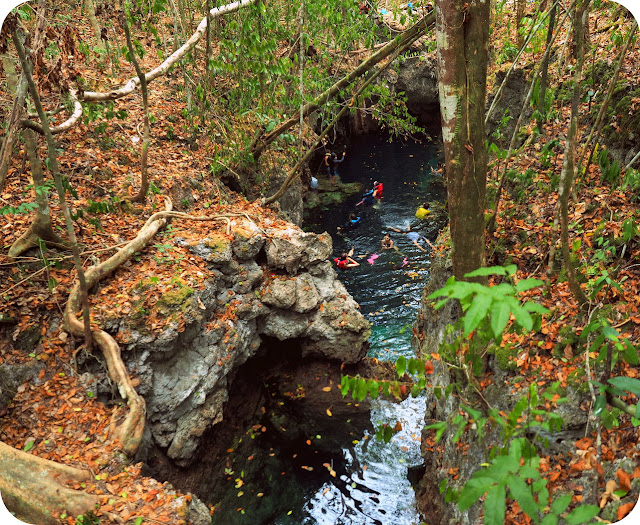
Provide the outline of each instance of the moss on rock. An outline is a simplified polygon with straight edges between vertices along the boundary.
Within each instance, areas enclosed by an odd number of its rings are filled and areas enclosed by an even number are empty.
[[[160,298],[157,303],[156,306],[159,312],[163,314],[167,314],[173,311],[180,310],[184,311],[188,309],[190,302],[189,297],[194,293],[193,289],[187,286],[181,286],[176,289],[165,292]]]

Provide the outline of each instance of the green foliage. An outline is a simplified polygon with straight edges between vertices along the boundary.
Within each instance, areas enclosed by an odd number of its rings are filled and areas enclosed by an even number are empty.
[[[123,109],[116,110],[114,101],[110,101],[106,102],[102,102],[88,103],[83,105],[84,121],[85,124],[99,120],[101,121],[95,126],[94,131],[99,134],[103,134],[107,128],[107,122],[104,120],[110,120],[115,118],[122,119],[126,119],[128,115],[127,111]]]
[[[23,202],[16,207],[12,206],[6,206],[0,207],[0,215],[6,215],[29,214],[38,207],[37,203],[33,202]]]
[[[629,169],[625,174],[621,189],[625,191],[628,198],[633,201],[637,201],[640,200],[640,171],[633,169]]]
[[[535,279],[527,279],[521,280],[514,284],[507,282],[503,282],[494,286],[485,286],[480,283],[457,281],[451,276],[444,287],[432,293],[428,298],[433,299],[441,297],[447,297],[436,302],[435,309],[443,307],[445,303],[452,299],[459,300],[464,313],[463,321],[464,337],[483,325],[487,326],[493,338],[498,341],[502,338],[502,334],[508,323],[511,315],[514,315],[514,324],[528,331],[532,330],[534,326],[534,319],[531,313],[546,314],[549,310],[534,301],[528,301],[522,305],[517,294],[542,285],[542,281]],[[514,264],[506,267],[499,267],[481,268],[464,276],[469,278],[493,275],[513,277],[517,268]]]
[[[598,156],[598,161],[601,171],[601,181],[609,183],[613,187],[618,187],[621,181],[620,177],[621,173],[621,169],[617,160],[610,161],[608,151],[603,147]]]
[[[77,515],[75,525],[100,525],[100,518],[94,512],[90,511],[82,515]],[[136,521],[136,525],[140,525],[142,522],[142,518],[138,518]]]
[[[550,505],[546,479],[542,478],[538,470],[540,459],[533,443],[526,437],[525,433],[537,427],[550,431],[560,429],[563,423],[559,416],[536,407],[539,399],[536,383],[532,383],[526,396],[519,400],[505,419],[497,410],[489,410],[490,420],[502,427],[505,446],[496,452],[489,463],[483,465],[465,484],[458,496],[457,504],[462,511],[468,510],[474,503],[484,497],[484,525],[501,525],[505,522],[506,502],[507,496],[517,502],[522,510],[537,524],[549,525],[558,523],[562,516],[566,523],[580,524],[589,522],[600,511],[596,505],[581,506],[566,514],[573,494],[564,494],[556,496]],[[560,383],[556,383],[544,392],[544,397],[550,399],[555,393]]]
[[[617,330],[609,324],[606,313],[598,311],[582,331],[579,341],[585,345],[585,350],[591,355],[595,356],[595,363],[601,367],[608,366],[607,375],[615,370],[618,363],[623,361],[636,368],[640,363],[637,348],[627,339],[621,336]],[[623,376],[617,376],[608,379],[608,384],[592,381],[593,385],[598,389],[598,395],[594,404],[594,415],[600,417],[603,424],[608,430],[618,426],[621,409],[617,406],[608,406],[607,396],[625,397],[630,393],[636,396],[640,396],[640,380]],[[635,426],[640,425],[640,403],[636,402],[634,414],[632,422]],[[624,405],[623,401],[619,400],[618,405]]]

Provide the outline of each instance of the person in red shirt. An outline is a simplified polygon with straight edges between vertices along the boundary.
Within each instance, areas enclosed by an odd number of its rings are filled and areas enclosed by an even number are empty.
[[[383,197],[383,184],[377,181],[374,181],[373,196],[374,198],[378,199],[382,199]]]
[[[353,267],[359,266],[358,262],[351,258],[354,250],[352,248],[349,253],[343,252],[340,257],[334,259],[335,262],[340,269],[345,269]]]

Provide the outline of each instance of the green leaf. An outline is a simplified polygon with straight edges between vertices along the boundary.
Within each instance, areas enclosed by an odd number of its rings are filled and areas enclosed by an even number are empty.
[[[135,522],[135,525],[141,525],[143,522],[143,517],[138,517]]]
[[[600,510],[598,506],[594,505],[581,505],[573,510],[573,511],[566,516],[565,520],[568,525],[576,525],[589,522],[593,518],[598,514]]]
[[[359,401],[363,401],[367,395],[368,389],[367,381],[362,378],[357,378],[355,381],[355,385],[353,389],[352,395],[355,399]]]
[[[550,310],[545,307],[539,303],[538,303],[534,301],[528,301],[523,305],[526,310],[531,313],[535,312],[536,313],[545,314],[550,312]]]
[[[560,497],[555,498],[551,506],[551,509],[554,514],[559,515],[567,509],[571,502],[573,493],[564,494],[559,496]]]
[[[484,502],[484,525],[503,525],[505,516],[506,506],[506,490],[505,483],[500,483],[500,484],[493,486],[486,494]]]
[[[599,395],[596,399],[593,410],[595,416],[599,416],[603,411],[606,407],[606,396],[604,395]]]
[[[533,327],[533,320],[531,316],[523,307],[518,304],[512,304],[512,312],[515,318],[516,322],[520,325],[527,331],[531,331]]]
[[[368,383],[368,392],[370,396],[372,399],[376,399],[378,397],[379,391],[379,383],[376,381],[370,380]]]
[[[504,267],[498,266],[494,266],[492,267],[485,267],[479,268],[475,270],[464,275],[465,278],[469,278],[482,276],[497,275],[507,275],[507,271]]]
[[[511,497],[516,500],[522,509],[535,523],[539,522],[538,510],[537,505],[533,497],[531,489],[524,480],[514,475],[511,475],[506,479],[509,486]]]
[[[492,299],[488,295],[482,294],[478,294],[474,299],[466,313],[463,319],[464,332],[467,336],[475,329],[486,316],[492,303]]]
[[[637,366],[639,364],[640,360],[638,355],[638,351],[629,341],[625,340],[625,345],[626,343],[625,349],[623,353],[624,360],[629,364],[633,366]]]
[[[341,381],[340,389],[342,394],[342,397],[345,397],[349,391],[351,386],[351,381],[349,376],[342,376]]]
[[[515,288],[516,292],[522,292],[544,285],[543,281],[533,278],[529,278],[521,280],[517,283],[516,282]]]
[[[618,331],[611,327],[607,325],[603,326],[602,331],[606,338],[612,341],[617,342],[619,339],[619,335]]]
[[[404,356],[400,356],[396,361],[395,365],[398,377],[402,377],[404,374],[406,370],[407,362],[406,358]]]
[[[494,484],[493,478],[477,477],[475,476],[469,479],[462,489],[458,502],[458,506],[461,511],[467,510],[489,490]]]
[[[611,378],[607,381],[615,387],[628,391],[640,397],[640,380],[633,378],[622,376]]]
[[[35,441],[36,440],[32,439],[31,440],[26,442],[23,448],[23,452],[27,452],[33,448]]]
[[[511,312],[509,306],[506,302],[502,301],[497,304],[497,306],[491,311],[491,326],[493,334],[496,338],[501,336],[509,320]]]
[[[557,525],[558,523],[558,519],[557,515],[553,514],[547,514],[542,520],[541,525]]]

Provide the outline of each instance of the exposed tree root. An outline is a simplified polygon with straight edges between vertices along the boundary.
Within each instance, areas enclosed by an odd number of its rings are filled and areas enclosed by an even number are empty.
[[[84,492],[68,488],[65,484],[71,482],[83,482],[92,480],[92,474],[88,471],[78,469],[48,460],[20,451],[0,442],[0,463],[2,467],[0,474],[0,490],[4,502],[19,518],[28,522],[46,525],[59,523],[59,519],[53,517],[52,512],[64,512],[76,516],[95,509],[99,501],[98,497]]]
[[[136,391],[121,356],[120,347],[112,336],[97,327],[92,332],[93,339],[101,349],[105,357],[109,374],[117,386],[120,394],[127,402],[129,411],[122,423],[116,427],[113,437],[117,439],[125,453],[131,456],[135,454],[141,442],[145,424],[146,407],[144,400]],[[136,237],[110,258],[96,266],[90,267],[86,272],[87,288],[91,288],[103,278],[113,272],[136,253],[144,248],[169,218],[178,218],[201,221],[222,220],[227,221],[227,233],[230,228],[230,217],[242,217],[252,220],[245,213],[231,214],[221,214],[209,217],[200,217],[173,211],[171,200],[165,197],[165,211],[152,214]],[[83,323],[77,318],[77,312],[81,309],[80,294],[80,284],[77,282],[72,289],[64,313],[65,323],[70,333],[78,337],[84,336]]]

